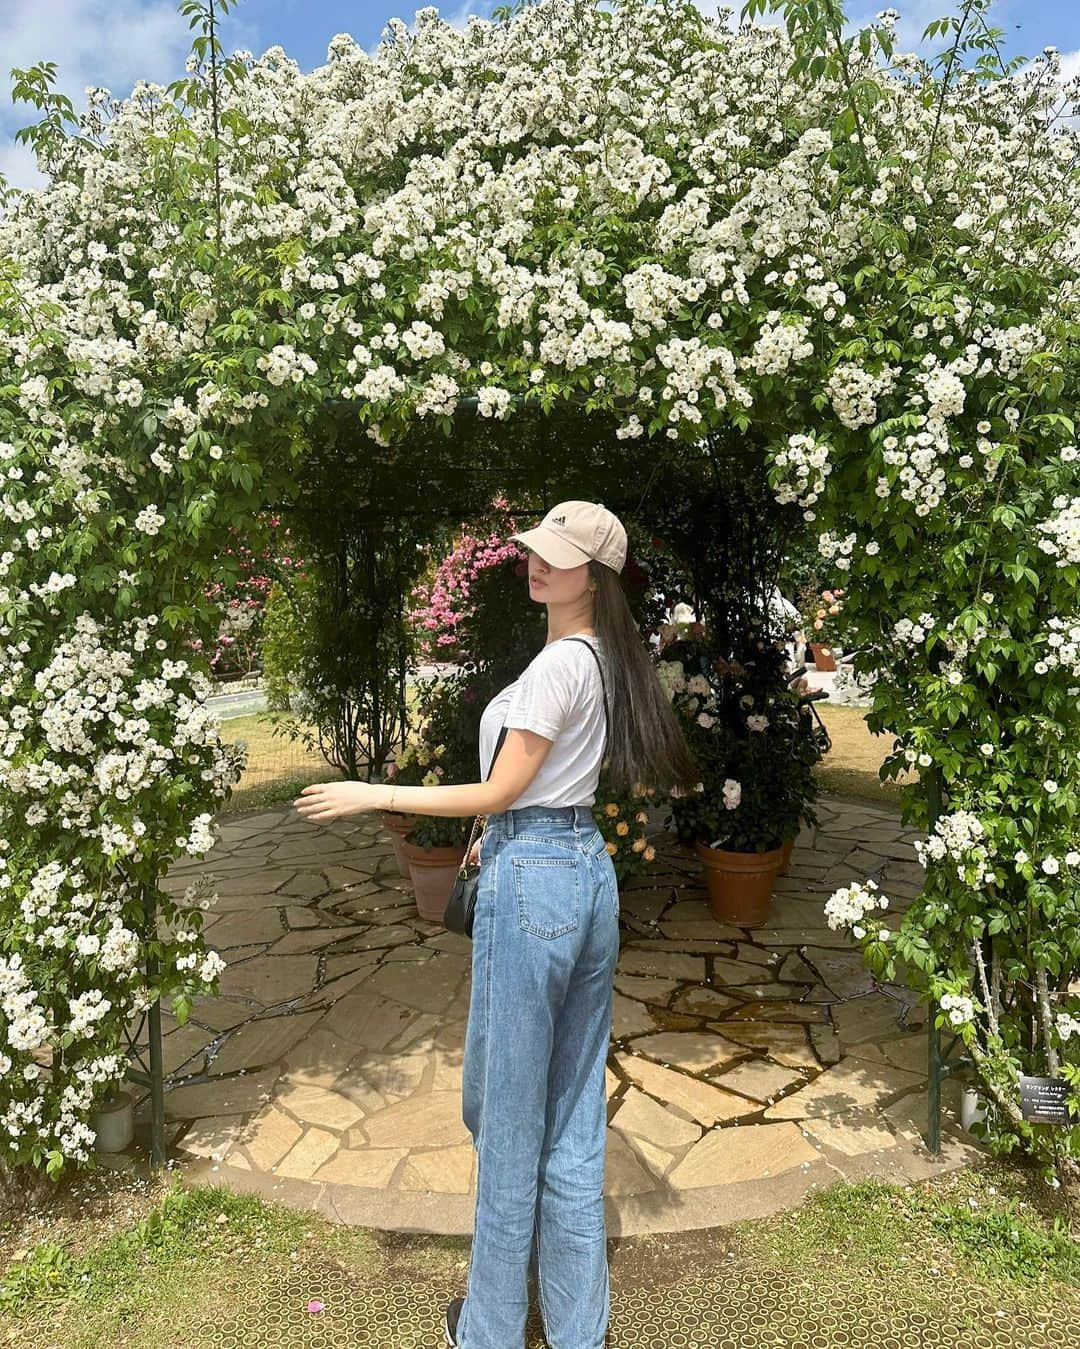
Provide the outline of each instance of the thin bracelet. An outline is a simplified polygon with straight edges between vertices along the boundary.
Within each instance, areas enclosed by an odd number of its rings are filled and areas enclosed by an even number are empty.
[[[389,806],[388,808],[390,812],[394,812],[394,797],[396,790],[396,785],[392,786]]]

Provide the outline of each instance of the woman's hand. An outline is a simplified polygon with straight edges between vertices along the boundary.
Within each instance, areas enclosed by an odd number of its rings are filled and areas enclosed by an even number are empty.
[[[480,861],[480,852],[482,840],[482,834],[474,844],[466,859],[466,865],[479,865]]]
[[[314,822],[325,822],[381,808],[387,788],[382,784],[353,781],[335,781],[309,785],[303,789],[300,796],[292,802],[300,815]]]

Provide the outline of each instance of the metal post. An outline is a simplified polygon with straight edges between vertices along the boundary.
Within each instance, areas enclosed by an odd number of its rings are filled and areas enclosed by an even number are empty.
[[[928,1030],[928,1124],[926,1138],[927,1147],[932,1154],[937,1155],[940,1151],[941,1060],[940,1047],[940,1030],[934,1023],[937,1012],[937,1002],[931,998],[929,1005],[930,1024]]]
[[[149,1075],[135,1074],[136,1079],[149,1086],[151,1106],[151,1167],[156,1170],[166,1164],[167,1154],[165,1131],[164,1076],[162,1045],[160,997],[156,997],[147,1011]],[[148,893],[146,905],[146,939],[148,947],[157,940],[156,906],[153,894]],[[157,958],[148,950],[146,961],[147,982],[151,982],[158,972]]]
[[[160,1000],[156,999],[149,1009],[148,1029],[150,1073],[151,1117],[151,1166],[156,1169],[164,1165],[167,1159],[165,1132],[163,1066],[161,1035]]]
[[[930,1153],[937,1156],[940,1151],[941,1060],[940,1028],[935,1025],[939,1008],[936,999],[930,998],[928,1006],[928,1123],[926,1141]],[[927,775],[926,780],[929,831],[933,830],[934,825],[941,813],[941,793],[940,768],[935,763]]]

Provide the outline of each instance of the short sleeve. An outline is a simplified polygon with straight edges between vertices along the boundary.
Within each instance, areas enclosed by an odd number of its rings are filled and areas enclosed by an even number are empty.
[[[525,670],[514,690],[505,718],[506,727],[531,730],[554,742],[570,718],[577,700],[581,674],[578,665],[563,643],[559,649],[548,648],[540,652]]]

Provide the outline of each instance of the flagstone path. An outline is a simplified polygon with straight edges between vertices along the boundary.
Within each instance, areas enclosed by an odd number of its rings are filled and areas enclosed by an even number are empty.
[[[609,1235],[703,1227],[792,1207],[808,1189],[868,1175],[907,1182],[965,1164],[984,1151],[957,1123],[959,1083],[945,1080],[941,1155],[926,1150],[926,1010],[902,984],[877,984],[848,938],[824,925],[823,902],[838,885],[872,876],[893,901],[883,921],[893,927],[922,882],[909,830],[887,808],[826,798],[819,802],[820,826],[802,832],[787,874],[777,879],[768,928],[725,928],[711,916],[699,864],[669,833],[653,831],[659,855],[647,874],[621,887],[622,944],[615,984],[613,1034],[606,1074],[610,1108],[605,1193]],[[228,821],[208,858],[172,869],[166,886],[176,892],[212,872],[219,897],[207,914],[207,941],[227,959],[219,998],[200,1000],[184,1027],[163,1015],[170,1154],[186,1174],[264,1193],[348,1222],[396,1229],[468,1234],[475,1209],[476,1154],[461,1114],[461,1067],[469,999],[471,941],[420,917],[376,816],[319,827],[283,808]]]

